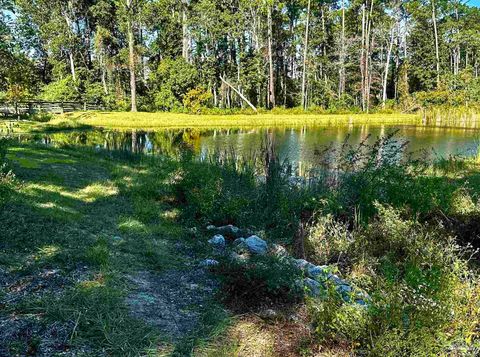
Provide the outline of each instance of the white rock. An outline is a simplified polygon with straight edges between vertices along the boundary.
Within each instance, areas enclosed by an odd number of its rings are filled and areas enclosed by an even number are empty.
[[[315,267],[315,265],[303,259],[294,259],[293,264],[299,269],[305,272],[308,272],[309,269]]]
[[[215,235],[215,236],[211,238],[208,242],[209,243],[216,248],[222,249],[225,248],[226,244],[226,242],[225,238],[221,235]]]
[[[209,225],[205,228],[210,231],[218,229],[217,228],[217,227],[213,225]]]
[[[303,282],[304,282],[304,285],[307,289],[308,294],[315,297],[319,296],[322,288],[322,284],[317,281],[310,278],[305,278]]]
[[[332,281],[334,284],[335,285],[339,286],[344,285],[350,285],[347,282],[336,275],[334,274],[329,274],[328,276],[328,280]]]
[[[247,248],[251,253],[256,254],[263,255],[267,253],[268,247],[267,243],[262,239],[255,235],[250,237],[245,240],[245,244]]]
[[[219,265],[219,262],[217,260],[211,259],[206,259],[201,262],[200,261],[200,266],[203,267],[211,267]]]
[[[323,281],[327,280],[329,275],[329,270],[328,266],[322,265],[324,266],[317,266],[309,267],[307,271],[307,274],[310,278]]]
[[[281,258],[285,258],[289,256],[289,254],[287,250],[283,246],[276,244],[272,244],[270,250],[271,254],[277,257]]]

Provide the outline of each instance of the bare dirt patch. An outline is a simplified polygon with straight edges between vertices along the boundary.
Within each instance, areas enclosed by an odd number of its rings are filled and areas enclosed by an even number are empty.
[[[130,309],[131,315],[157,328],[166,336],[174,340],[179,340],[194,332],[198,326],[202,312],[217,289],[217,284],[206,272],[200,269],[194,269],[186,271],[173,270],[158,274],[144,271],[128,278],[134,287],[131,294],[127,297],[126,302]]]

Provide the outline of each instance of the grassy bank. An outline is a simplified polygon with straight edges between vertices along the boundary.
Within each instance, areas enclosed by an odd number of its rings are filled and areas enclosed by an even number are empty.
[[[327,114],[323,115],[313,114],[270,114],[248,115],[195,115],[168,113],[91,112],[67,114],[53,117],[48,123],[21,122],[15,124],[15,131],[27,131],[34,130],[38,131],[68,129],[77,129],[98,127],[122,130],[139,129],[150,130],[172,128],[236,128],[247,127],[310,126],[348,125],[352,124],[391,125],[414,125],[421,124],[421,116],[413,114],[341,114],[333,115]]]
[[[151,355],[156,356],[315,356],[315,352],[337,355],[399,356],[474,355],[479,352],[480,302],[479,264],[471,246],[480,247],[480,170],[477,162],[456,158],[436,162],[399,161],[395,146],[388,146],[388,137],[370,146],[353,147],[346,144],[328,155],[327,170],[306,185],[293,185],[288,176],[289,166],[280,164],[273,151],[257,158],[262,165],[214,157],[204,162],[163,157],[151,158],[119,152],[92,151],[75,148],[57,149],[7,142],[0,149],[0,160],[7,160],[0,177],[0,221],[2,237],[0,244],[0,323],[5,332],[0,337],[0,355],[63,354],[95,356]],[[248,267],[223,258],[221,268],[208,275],[198,263],[213,254],[206,241],[211,235],[205,226],[231,224],[257,232],[271,243],[282,243],[294,257],[304,257],[318,265],[326,265],[357,288],[369,293],[372,302],[364,309],[345,303],[335,291],[327,290],[321,298],[302,299],[295,295],[297,271],[293,271],[281,260],[258,256]]]

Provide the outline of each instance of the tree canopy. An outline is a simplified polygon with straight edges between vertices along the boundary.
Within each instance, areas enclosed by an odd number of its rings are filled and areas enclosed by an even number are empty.
[[[424,103],[449,102],[460,104],[478,101],[480,94],[479,68],[480,64],[480,10],[460,0],[183,0],[0,0],[0,96],[12,100],[28,97],[55,100],[82,100],[102,103],[112,108],[140,110],[186,110],[186,103],[217,108],[244,108],[249,102],[258,107],[319,107],[337,110],[355,107],[367,111],[372,107],[398,105],[408,110],[412,93]]]

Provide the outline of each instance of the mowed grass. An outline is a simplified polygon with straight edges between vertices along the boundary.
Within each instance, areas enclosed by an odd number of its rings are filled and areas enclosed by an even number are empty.
[[[153,163],[139,157],[118,158],[89,151],[47,148],[38,146],[16,144],[8,150],[7,159],[16,176],[14,188],[0,209],[0,321],[2,328],[0,339],[0,355],[35,355],[39,353],[65,353],[69,355],[102,356],[135,356],[153,353],[159,344],[171,343],[157,330],[132,316],[124,301],[131,288],[129,278],[142,270],[157,273],[183,266],[186,258],[179,252],[175,244],[188,241],[188,232],[177,222],[175,208],[170,205],[170,184],[178,164],[165,160]],[[181,348],[173,345],[172,350]]]
[[[148,130],[174,128],[245,128],[249,127],[314,126],[347,125],[353,124],[414,125],[421,123],[421,117],[416,114],[328,114],[321,115],[317,114],[274,114],[242,115],[196,115],[169,113],[147,113],[141,112],[137,113],[123,112],[89,112],[87,113],[72,113],[58,116],[47,123],[34,125],[34,130],[50,130],[87,128],[98,127],[121,130],[138,129]]]

